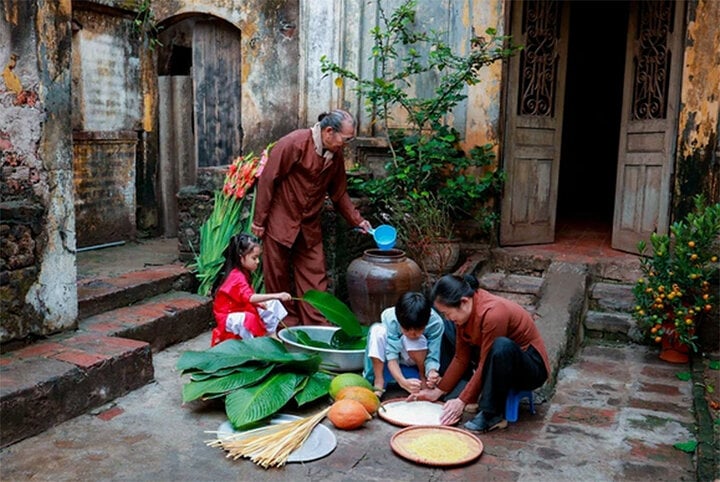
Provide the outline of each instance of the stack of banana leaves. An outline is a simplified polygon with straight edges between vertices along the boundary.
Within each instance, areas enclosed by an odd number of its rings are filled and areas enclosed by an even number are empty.
[[[228,419],[236,429],[248,428],[273,415],[291,403],[299,407],[327,395],[332,375],[318,370],[322,360],[318,354],[289,353],[282,343],[271,337],[260,337],[246,340],[228,340],[205,351],[198,352],[190,351],[183,353],[178,361],[176,368],[181,371],[181,375],[189,375],[190,379],[183,387],[183,403],[194,400],[225,397],[225,408]]]

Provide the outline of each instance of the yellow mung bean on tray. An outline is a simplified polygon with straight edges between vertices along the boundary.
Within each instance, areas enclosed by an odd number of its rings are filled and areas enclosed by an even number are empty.
[[[413,439],[403,443],[404,449],[418,457],[440,463],[451,463],[463,459],[469,455],[471,451],[467,441],[462,438],[452,434],[447,433],[427,432],[417,436]]]

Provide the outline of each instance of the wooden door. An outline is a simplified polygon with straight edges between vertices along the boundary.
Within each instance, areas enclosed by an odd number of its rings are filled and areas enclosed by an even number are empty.
[[[567,49],[569,7],[568,2],[532,0],[511,3],[511,34],[514,42],[523,45],[525,49],[510,59],[506,105],[506,132],[503,153],[507,178],[503,195],[500,241],[503,246],[553,242],[554,237],[561,145]]]
[[[182,187],[194,185],[197,181],[197,166],[193,141],[193,128],[192,95],[192,78],[188,75],[158,76],[158,122],[159,128],[158,171],[158,200],[160,206],[163,234],[168,237],[176,237],[179,225],[177,195]]]
[[[242,154],[240,32],[230,25],[219,21],[198,21],[193,30],[192,56],[195,141],[198,165],[202,167],[229,165],[233,158]]]
[[[670,193],[677,126],[680,81],[683,52],[683,25],[684,1],[658,0],[631,3],[627,42],[623,104],[619,148],[612,244],[612,248],[636,253],[638,240],[648,240],[652,232],[667,233],[669,225]]]

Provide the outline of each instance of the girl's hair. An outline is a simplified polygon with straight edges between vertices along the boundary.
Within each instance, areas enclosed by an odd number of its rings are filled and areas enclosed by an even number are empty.
[[[353,128],[355,128],[355,120],[352,115],[343,110],[337,109],[329,112],[323,112],[318,117],[318,121],[320,124],[320,128],[323,129],[330,126],[335,131],[339,133],[342,129],[343,122],[350,123]]]
[[[437,300],[449,307],[460,307],[461,298],[466,297],[471,298],[479,287],[479,283],[476,277],[472,275],[466,275],[462,277],[455,275],[448,274],[438,280],[432,289],[431,294],[431,299],[434,303]]]
[[[236,268],[242,270],[243,268],[240,261],[241,257],[247,254],[254,248],[261,245],[258,238],[248,233],[240,233],[232,237],[227,247],[224,252],[225,262],[223,269],[223,275],[217,278],[213,286],[213,293],[220,287],[232,270]]]
[[[395,306],[395,313],[400,326],[405,329],[416,329],[420,328],[424,329],[428,323],[431,311],[431,304],[427,297],[421,293],[417,292],[405,292],[398,300]]]

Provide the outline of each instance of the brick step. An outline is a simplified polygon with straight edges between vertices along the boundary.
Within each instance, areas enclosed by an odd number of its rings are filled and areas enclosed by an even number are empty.
[[[195,276],[183,264],[170,264],[127,273],[114,277],[99,277],[85,279],[78,281],[78,320],[82,320],[91,316],[135,303],[141,300],[169,291],[192,291],[196,283]]]
[[[150,345],[145,342],[85,333],[78,333],[71,336],[57,336],[0,356],[0,372],[2,379],[0,386],[0,410],[2,417],[0,428],[0,445],[3,447],[39,433],[142,386],[153,380],[154,374]]]
[[[79,331],[106,336],[122,337],[149,343],[154,353],[174,344],[193,338],[212,328],[214,321],[212,310],[212,299],[192,293],[173,291],[146,299],[141,303],[116,309],[95,315],[84,320],[80,324]]]
[[[193,338],[211,328],[214,323],[211,299],[184,291],[171,291],[153,296],[133,305],[117,308],[93,315],[80,321],[78,330],[71,333],[62,333],[34,343],[24,348],[9,352],[0,357],[0,410],[2,417],[0,428],[0,445],[3,447],[44,431],[51,427],[91,410],[144,385],[153,380],[153,367],[152,354],[173,344]],[[178,284],[184,275],[167,275],[175,269],[152,269],[156,272],[149,277],[147,271],[132,273],[140,276],[125,276],[117,285],[133,290],[148,283],[128,283],[129,279],[175,279]],[[116,300],[133,298],[122,293],[123,289],[116,287],[107,290]],[[168,284],[164,280],[153,285],[150,292]]]

